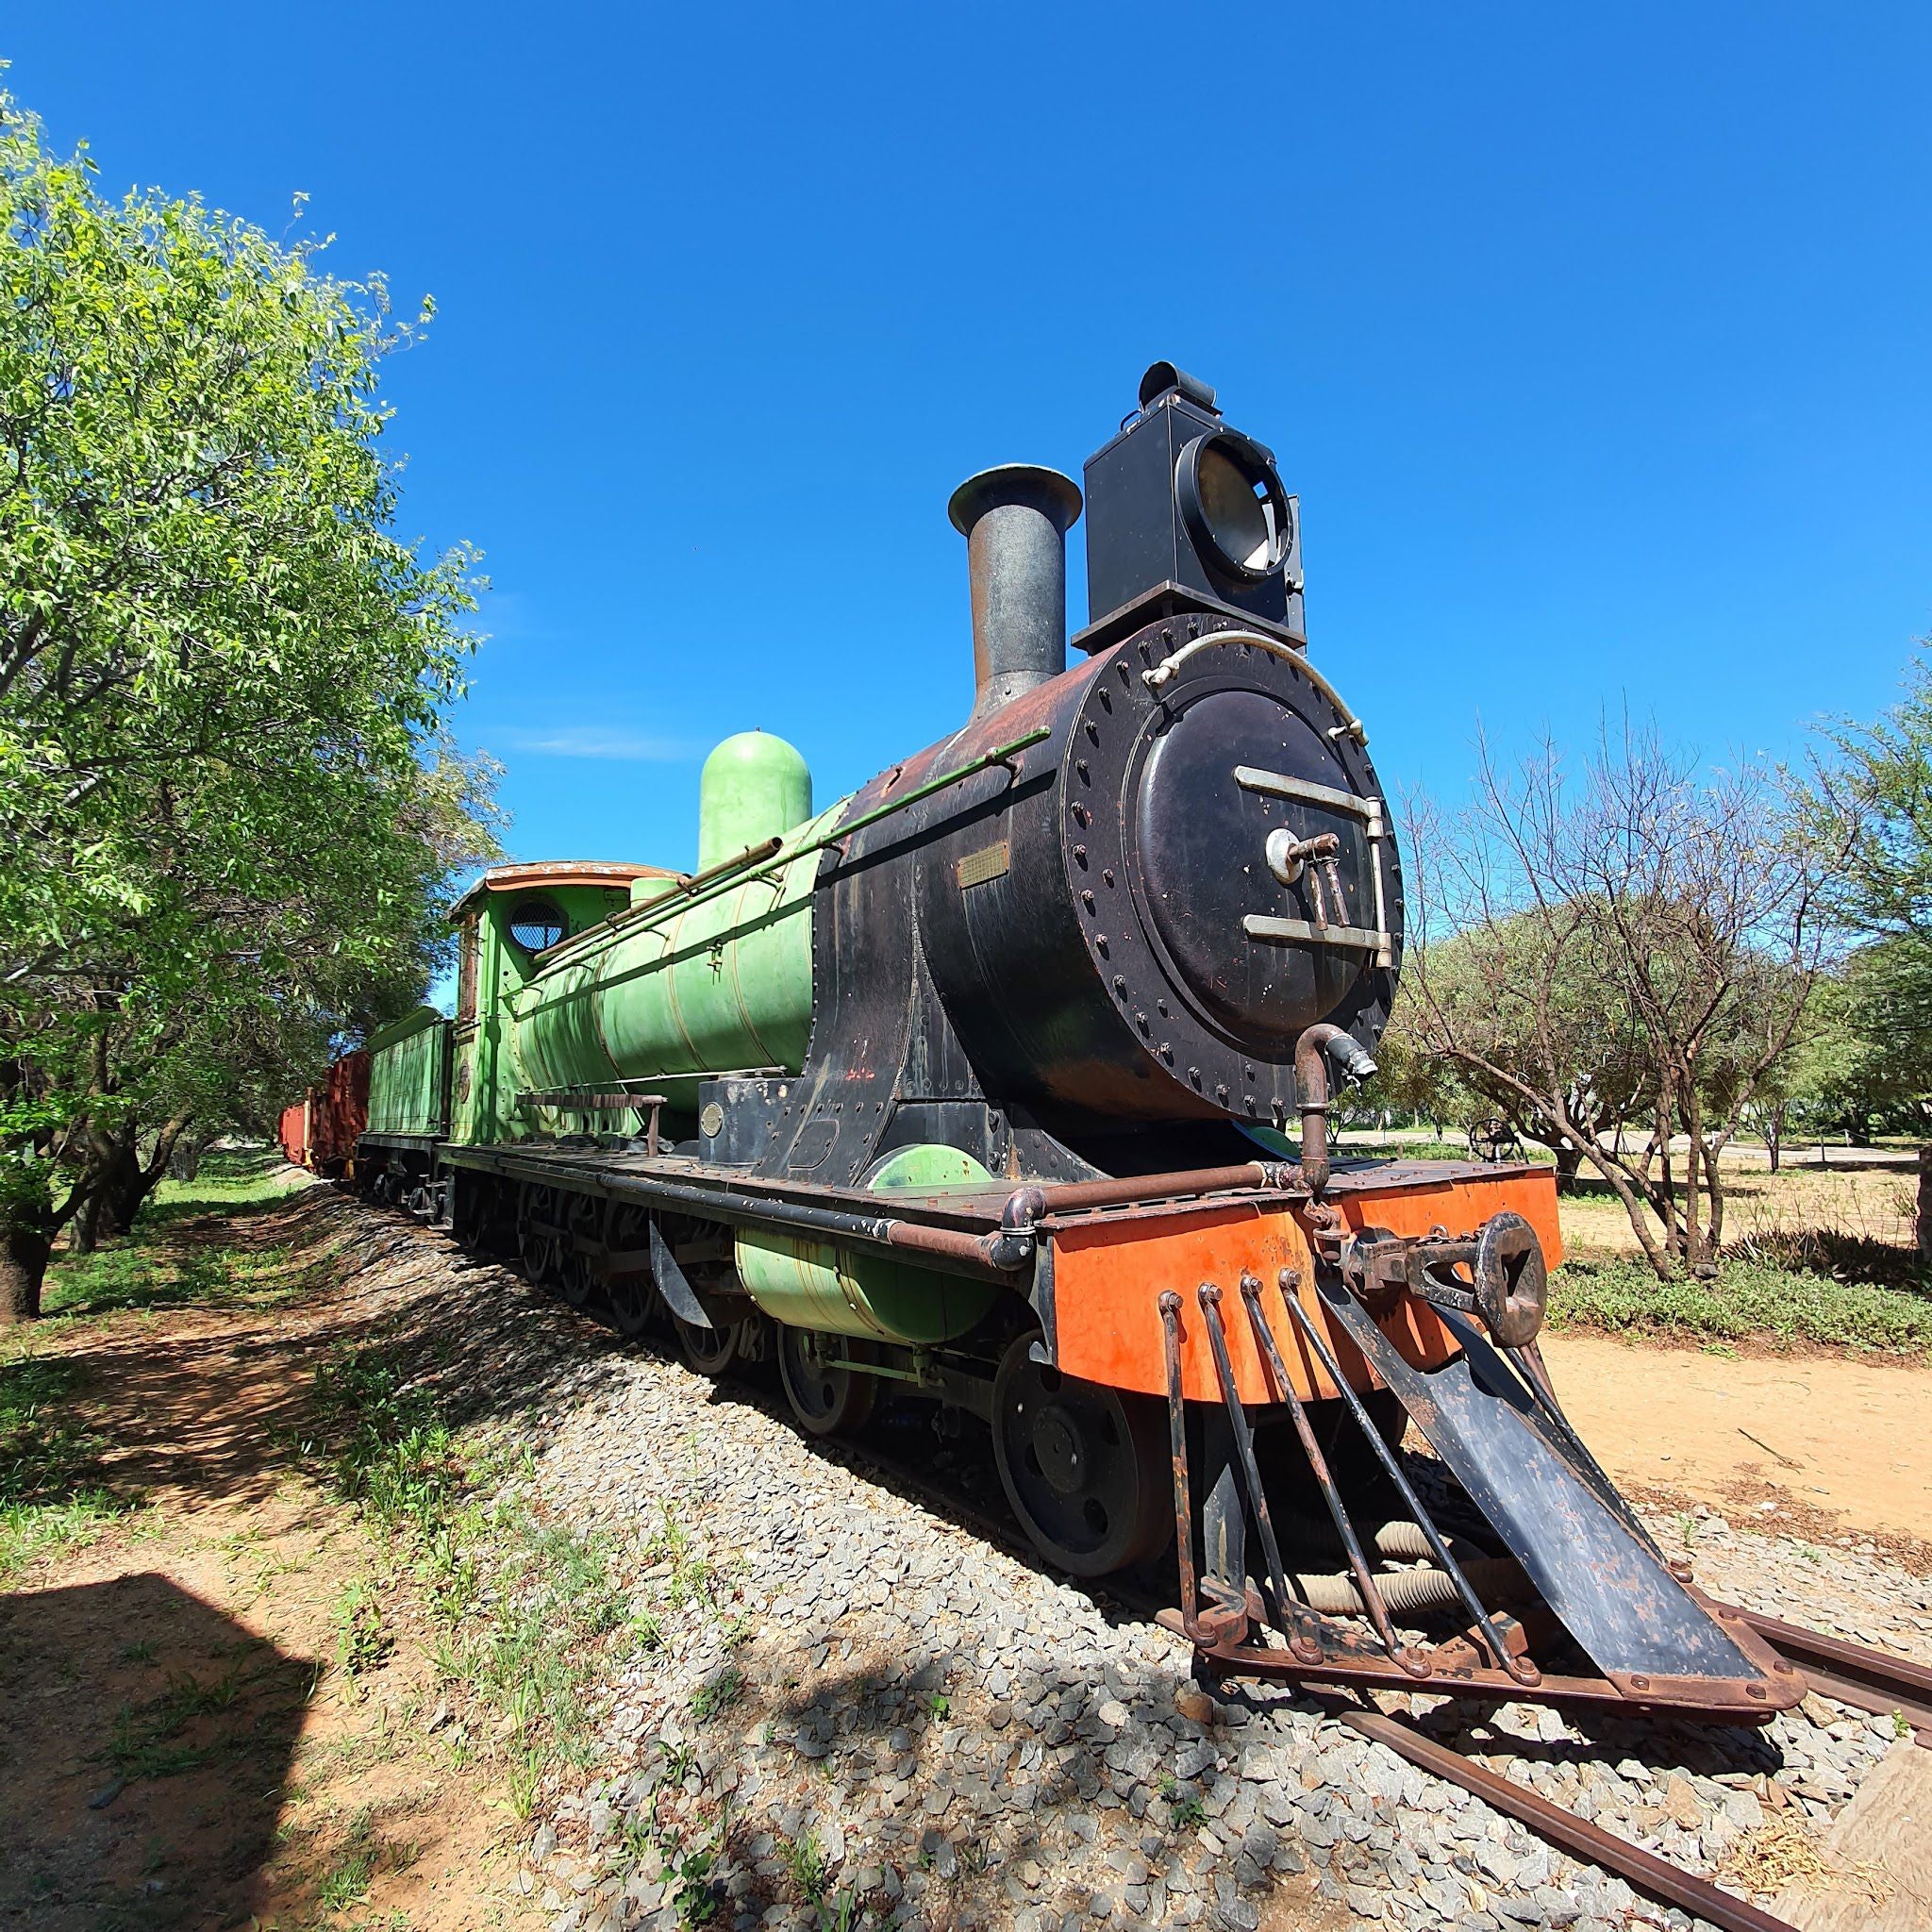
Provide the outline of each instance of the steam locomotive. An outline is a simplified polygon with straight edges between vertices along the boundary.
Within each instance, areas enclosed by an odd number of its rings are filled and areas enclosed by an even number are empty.
[[[1121,429],[1071,478],[1028,465],[974,475],[949,504],[967,546],[975,685],[961,727],[822,810],[797,751],[759,732],[726,740],[702,769],[697,866],[501,865],[461,901],[456,1018],[425,1010],[371,1041],[367,1115],[351,1165],[357,1183],[424,1212],[632,1334],[661,1323],[706,1374],[772,1358],[799,1426],[817,1436],[858,1429],[884,1394],[984,1423],[1011,1509],[1048,1564],[1089,1577],[1173,1557],[1174,1623],[1215,1669],[1490,1696],[1653,1706],[1736,1724],[1789,1706],[1802,1688],[1748,1630],[1724,1621],[1673,1571],[1564,1417],[1536,1344],[1558,1232],[1552,1175],[1531,1166],[1333,1158],[1326,1116],[1337,1083],[1369,1078],[1403,961],[1403,865],[1363,725],[1307,650],[1298,509],[1268,448],[1227,425],[1210,387],[1158,362]],[[1065,533],[1086,508],[1089,619],[1067,663]],[[1398,1452],[1411,1424],[1431,1454]]]

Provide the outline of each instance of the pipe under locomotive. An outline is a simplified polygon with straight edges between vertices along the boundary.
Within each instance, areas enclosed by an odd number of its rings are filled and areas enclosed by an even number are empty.
[[[1022,465],[976,475],[951,501],[969,551],[976,696],[963,727],[816,814],[802,759],[781,741],[747,733],[707,761],[698,868],[498,867],[462,903],[462,987],[445,1047],[446,1119],[425,1133],[375,1058],[361,1169],[436,1198],[465,1241],[519,1251],[529,1273],[635,1331],[663,1321],[706,1373],[774,1356],[792,1411],[816,1435],[858,1428],[883,1391],[984,1421],[1013,1510],[1049,1562],[1091,1576],[1173,1556],[1180,1600],[1171,1618],[1216,1668],[1481,1694],[1659,1706],[1738,1723],[1796,1702],[1797,1677],[1674,1573],[1565,1420],[1537,1350],[1548,1261],[1559,1257],[1553,1175],[1535,1167],[1333,1158],[1325,1118],[1335,1084],[1371,1076],[1402,962],[1404,885],[1394,830],[1359,722],[1307,655],[1297,510],[1267,449],[1226,426],[1207,387],[1157,363],[1123,429],[1085,466],[1090,621],[1067,666],[1064,537],[1084,505],[1069,477]],[[1397,1453],[1410,1424],[1431,1454]]]

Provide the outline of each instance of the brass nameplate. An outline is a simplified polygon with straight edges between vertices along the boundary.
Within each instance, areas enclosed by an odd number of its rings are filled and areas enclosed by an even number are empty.
[[[1009,841],[1002,840],[960,859],[956,866],[958,881],[961,890],[1005,875],[1009,870]]]

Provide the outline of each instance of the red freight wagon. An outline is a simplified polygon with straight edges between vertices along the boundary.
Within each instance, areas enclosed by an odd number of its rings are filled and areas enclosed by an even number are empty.
[[[305,1101],[291,1106],[282,1114],[278,1137],[287,1158],[329,1178],[342,1174],[367,1124],[371,1056],[363,1049],[340,1058],[330,1066],[322,1084],[310,1090]]]
[[[306,1096],[304,1100],[284,1108],[279,1120],[277,1139],[285,1158],[290,1163],[299,1166],[308,1166],[308,1100]]]

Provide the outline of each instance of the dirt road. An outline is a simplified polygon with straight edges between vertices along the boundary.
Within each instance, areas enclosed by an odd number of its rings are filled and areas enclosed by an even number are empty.
[[[1621,1484],[1780,1517],[1802,1534],[1808,1524],[1917,1544],[1932,1561],[1932,1369],[1839,1356],[1724,1356],[1567,1330],[1545,1338],[1544,1350],[1559,1397],[1601,1462]]]
[[[357,1341],[380,1313],[343,1264],[306,1280],[298,1271],[326,1242],[328,1193],[302,1189],[289,1204],[212,1223],[207,1236],[261,1258],[251,1291],[218,1310],[193,1307],[52,1324],[0,1363],[0,1376],[49,1359],[79,1371],[63,1409],[104,1445],[92,1478],[128,1507],[65,1548],[57,1546],[0,1582],[0,1924],[50,1932],[96,1932],[102,1927],[322,1926],[406,1924],[415,1932],[509,1928],[527,1921],[509,1893],[506,1842],[514,1825],[491,1777],[453,1757],[432,1718],[441,1694],[419,1594],[346,1507],[326,1494],[304,1448],[310,1376],[331,1348]],[[351,1667],[352,1610],[365,1601],[382,1606],[383,1668],[363,1675]],[[276,1291],[285,1269],[296,1296]]]

